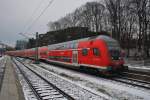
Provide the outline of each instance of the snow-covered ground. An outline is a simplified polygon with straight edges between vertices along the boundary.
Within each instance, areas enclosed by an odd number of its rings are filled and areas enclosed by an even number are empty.
[[[80,85],[82,87],[87,87],[89,90],[89,88],[93,91],[99,92],[100,94],[102,93],[111,97],[118,100],[149,100],[150,96],[150,90],[143,89],[141,88],[135,87],[121,83],[113,81],[100,77],[90,75],[83,73],[78,72],[71,70],[58,67],[52,66],[54,65],[49,65],[44,63],[40,63],[39,66],[43,67],[56,74],[61,76],[61,77],[65,78],[70,81],[71,81],[75,84]],[[27,63],[31,63],[31,61],[27,60],[24,61]]]
[[[22,87],[23,92],[24,94],[25,100],[37,100],[36,97],[30,88],[28,84],[23,77],[23,76],[20,72],[16,65],[15,64],[14,62],[13,65],[17,74],[19,80]]]
[[[126,59],[125,60],[125,65],[129,67],[129,69],[133,70],[137,70],[141,71],[150,72],[150,60],[147,60],[145,65],[144,66],[144,61],[140,60],[142,61],[137,61]]]
[[[0,62],[4,57],[3,55],[1,58],[0,56]]]

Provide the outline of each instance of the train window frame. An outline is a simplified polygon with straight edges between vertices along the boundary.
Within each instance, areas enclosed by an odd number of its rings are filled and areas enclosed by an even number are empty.
[[[67,44],[64,44],[63,48],[64,46],[64,49],[67,49]]]
[[[69,43],[67,43],[67,49],[71,49],[71,44]]]
[[[83,56],[87,56],[88,54],[88,49],[87,48],[83,48],[82,50],[82,54]]]
[[[70,49],[73,49],[73,43],[70,43]]]
[[[99,48],[92,48],[93,55],[96,56],[100,56],[101,54]]]

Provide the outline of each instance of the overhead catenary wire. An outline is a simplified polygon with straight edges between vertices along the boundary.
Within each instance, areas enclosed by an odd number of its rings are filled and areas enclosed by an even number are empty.
[[[29,37],[23,33],[18,33],[27,39],[31,38]]]
[[[33,17],[37,11],[40,7],[43,1],[44,0],[41,0],[37,6],[34,10],[33,12],[27,20],[25,24],[23,29],[24,31],[22,32],[24,32],[27,25],[31,22]]]
[[[52,1],[49,1],[49,3],[43,10],[40,14],[31,24],[27,29],[26,32],[30,30],[38,20],[44,13],[49,7],[52,3],[54,0],[50,0]]]

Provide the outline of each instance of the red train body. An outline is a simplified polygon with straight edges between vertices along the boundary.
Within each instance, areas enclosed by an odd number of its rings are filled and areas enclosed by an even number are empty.
[[[121,49],[117,41],[112,38],[108,36],[101,35],[99,36],[93,37],[77,40],[61,43],[50,45],[42,47],[39,47],[38,51],[39,57],[39,59],[43,59],[54,63],[57,63],[70,66],[72,67],[76,67],[80,68],[81,67],[85,67],[94,68],[100,71],[105,73],[122,69],[124,68],[123,63],[124,65],[124,61],[122,56],[121,55]],[[34,58],[36,53],[35,48],[33,48],[31,49],[21,50],[17,51],[13,51],[5,52],[9,55],[14,56],[25,57]]]

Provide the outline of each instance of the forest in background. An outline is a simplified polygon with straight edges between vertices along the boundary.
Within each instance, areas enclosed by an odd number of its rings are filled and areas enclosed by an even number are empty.
[[[68,27],[88,27],[89,30],[94,32],[98,32],[105,31],[111,33],[113,38],[117,39],[120,43],[122,47],[122,48],[127,50],[127,54],[129,57],[130,53],[130,49],[134,49],[137,54],[139,54],[144,57],[148,57],[150,56],[149,52],[150,46],[150,0],[105,0],[103,1],[99,0],[96,2],[89,2],[82,6],[78,8],[73,12],[56,21],[48,23],[49,30],[52,31],[57,30],[64,29]]]

